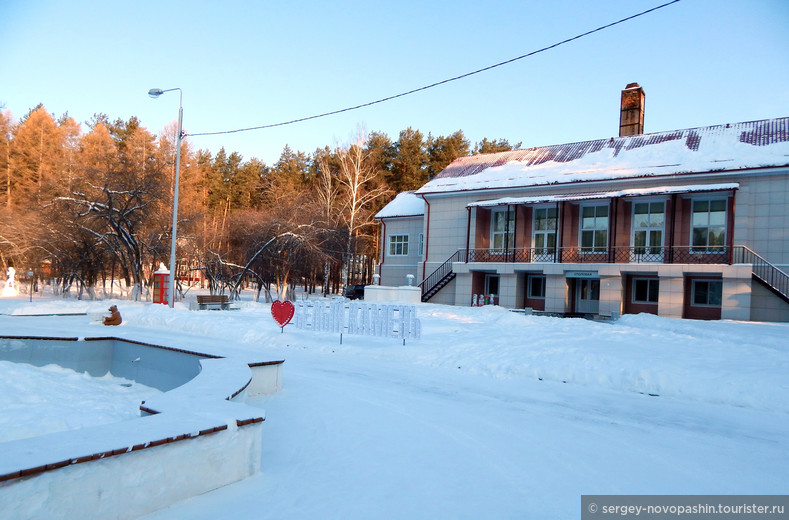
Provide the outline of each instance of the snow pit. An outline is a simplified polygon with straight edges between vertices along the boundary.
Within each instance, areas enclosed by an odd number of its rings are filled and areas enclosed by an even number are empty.
[[[262,410],[242,404],[246,396],[275,392],[281,388],[281,360],[250,363],[214,355],[111,337],[77,338],[21,337],[0,336],[0,360],[43,366],[54,364],[99,377],[110,373],[164,391],[142,403],[140,409],[144,417],[0,443],[4,456],[0,463],[0,519],[34,518],[134,518],[184,499],[248,477],[260,471]]]

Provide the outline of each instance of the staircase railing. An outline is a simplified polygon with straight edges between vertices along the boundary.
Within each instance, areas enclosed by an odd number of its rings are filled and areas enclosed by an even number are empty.
[[[732,263],[751,264],[753,276],[759,279],[774,291],[779,294],[789,303],[789,275],[776,267],[756,253],[745,246],[735,246]]]
[[[442,264],[423,280],[419,285],[422,291],[422,296],[424,296],[435,287],[447,276],[452,273],[452,264],[455,262],[465,262],[466,250],[461,248],[452,255]]]

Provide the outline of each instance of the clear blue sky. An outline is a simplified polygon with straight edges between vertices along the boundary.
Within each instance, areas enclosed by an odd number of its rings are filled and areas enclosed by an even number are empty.
[[[233,1],[149,2],[4,0],[0,24],[0,105],[18,119],[40,102],[57,117],[66,111],[80,123],[101,111],[113,119],[136,116],[156,135],[177,118],[177,92],[152,100],[146,93],[152,87],[184,89],[184,126],[187,132],[209,132],[275,123],[360,104],[439,81],[524,54],[660,4],[666,0],[579,0],[468,2],[458,1],[330,2]],[[273,164],[285,145],[309,153],[324,145],[347,144],[358,129],[386,132],[394,141],[407,126],[442,136],[461,129],[473,144],[485,137],[522,141],[524,146],[556,144],[617,135],[620,91],[630,82],[639,82],[646,91],[646,132],[651,132],[789,115],[789,0],[684,0],[658,11],[538,55],[472,77],[361,110],[284,127],[220,136],[190,138],[193,148],[215,152],[221,147]]]

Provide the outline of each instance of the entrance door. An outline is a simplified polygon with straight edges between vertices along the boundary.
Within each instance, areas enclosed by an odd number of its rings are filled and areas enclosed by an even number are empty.
[[[486,274],[485,279],[485,295],[489,295],[491,299],[490,303],[498,306],[499,284],[500,280],[499,275],[495,274]]]
[[[578,278],[576,281],[576,312],[587,314],[597,314],[599,311],[600,279]]]

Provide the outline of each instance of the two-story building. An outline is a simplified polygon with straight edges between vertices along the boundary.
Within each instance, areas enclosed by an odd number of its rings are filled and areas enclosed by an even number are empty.
[[[669,317],[789,321],[789,169],[789,117],[648,134],[643,134],[644,92],[636,83],[623,90],[619,137],[458,158],[423,187],[407,195],[418,210],[415,197],[422,198],[422,214],[382,217],[381,284],[401,285],[402,272],[393,271],[399,243],[408,234],[409,249],[418,237],[419,262],[400,269],[415,270],[426,301],[471,306],[475,295],[488,295],[493,302],[511,308],[526,308],[565,315],[614,314],[647,312]]]

